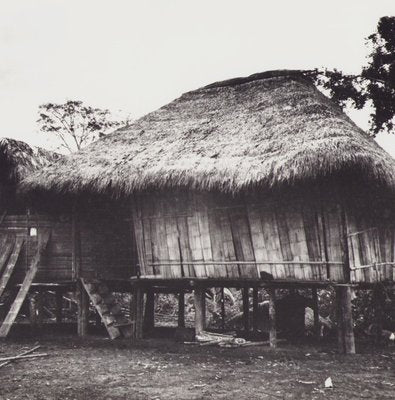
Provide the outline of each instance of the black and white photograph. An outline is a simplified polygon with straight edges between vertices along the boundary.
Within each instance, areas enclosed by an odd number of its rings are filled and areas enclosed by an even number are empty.
[[[388,400],[395,398],[395,0],[283,0],[275,2],[255,0],[0,0],[0,400]]]

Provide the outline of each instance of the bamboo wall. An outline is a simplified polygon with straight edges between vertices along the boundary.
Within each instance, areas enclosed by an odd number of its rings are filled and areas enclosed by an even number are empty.
[[[259,197],[243,197],[237,198],[216,194],[199,194],[191,192],[179,192],[176,194],[166,193],[135,196],[133,203],[133,220],[142,276],[168,279],[185,277],[241,279],[258,278],[263,272],[278,280],[327,281],[344,282],[346,278],[343,269],[344,255],[343,230],[341,210],[336,203],[317,201],[307,202],[302,199],[290,198],[283,201]]]
[[[348,240],[348,244],[350,259],[350,278],[351,282],[382,282],[395,280],[395,231],[394,227],[387,227],[383,226],[370,228],[367,228],[363,221],[358,221],[354,218],[349,217],[348,225],[349,229]]]
[[[23,236],[25,240],[12,277],[14,284],[22,281],[26,271],[36,253],[37,247],[37,236],[29,236],[30,228],[42,229],[50,227],[51,233],[49,243],[40,263],[35,282],[46,283],[69,282],[79,276],[89,278],[112,280],[125,280],[135,275],[136,253],[130,243],[131,234],[130,223],[117,211],[108,212],[101,210],[93,210],[77,217],[78,223],[73,227],[71,214],[57,215],[44,214],[34,215],[7,215],[0,224],[0,248],[5,240],[14,240],[17,235]],[[73,251],[76,251],[77,263],[73,264]]]

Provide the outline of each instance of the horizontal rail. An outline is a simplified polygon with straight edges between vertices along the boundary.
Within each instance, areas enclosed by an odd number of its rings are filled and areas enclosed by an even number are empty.
[[[355,270],[370,268],[381,267],[386,266],[390,266],[395,267],[395,262],[383,262],[379,263],[375,263],[358,266],[354,267],[350,267],[350,270],[354,271]]]
[[[295,266],[303,264],[310,265],[326,266],[327,265],[343,265],[343,262],[333,261],[264,261],[260,262],[254,261],[181,261],[177,260],[173,261],[167,261],[159,262],[148,263],[149,266],[163,266],[186,265],[242,265],[285,265],[295,265]]]

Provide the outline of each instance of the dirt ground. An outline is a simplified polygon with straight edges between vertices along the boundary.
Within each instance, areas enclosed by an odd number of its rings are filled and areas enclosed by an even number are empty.
[[[395,399],[395,351],[394,347],[378,348],[360,346],[358,355],[352,356],[342,356],[335,353],[335,344],[315,345],[304,344],[299,346],[283,344],[275,351],[263,346],[229,349],[179,344],[170,339],[148,339],[132,345],[127,340],[113,341],[97,336],[82,340],[73,335],[64,333],[53,335],[36,335],[32,338],[16,337],[0,342],[0,357],[15,355],[32,347],[37,343],[41,345],[39,352],[49,353],[48,357],[15,362],[0,369],[0,399],[7,399],[145,399],[249,399]],[[327,377],[332,377],[334,388],[324,389],[324,382]]]

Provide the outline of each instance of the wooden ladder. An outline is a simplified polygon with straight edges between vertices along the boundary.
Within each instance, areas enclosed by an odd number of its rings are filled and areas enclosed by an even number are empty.
[[[114,339],[121,336],[126,337],[131,337],[132,333],[132,322],[125,317],[119,304],[117,304],[116,300],[106,284],[102,281],[88,281],[82,278],[81,281],[92,302],[100,316],[104,324],[111,339]]]
[[[51,230],[47,229],[42,231],[39,237],[37,252],[32,262],[28,269],[23,282],[13,303],[9,311],[0,328],[0,337],[3,338],[7,336],[17,316],[29,290],[32,283],[36,274],[42,255],[46,248],[49,240]]]
[[[0,241],[0,252],[1,250],[0,259],[0,276],[3,270],[3,269],[6,264],[13,249],[15,242],[15,235],[11,234],[6,234],[1,236]]]
[[[18,260],[24,241],[24,236],[17,236],[15,243],[15,246],[13,242],[9,249],[4,247],[4,253],[2,253],[2,256],[7,252],[9,256],[7,264],[0,278],[0,297],[3,293],[11,276],[15,266]],[[2,268],[2,264],[0,264],[0,271]]]

